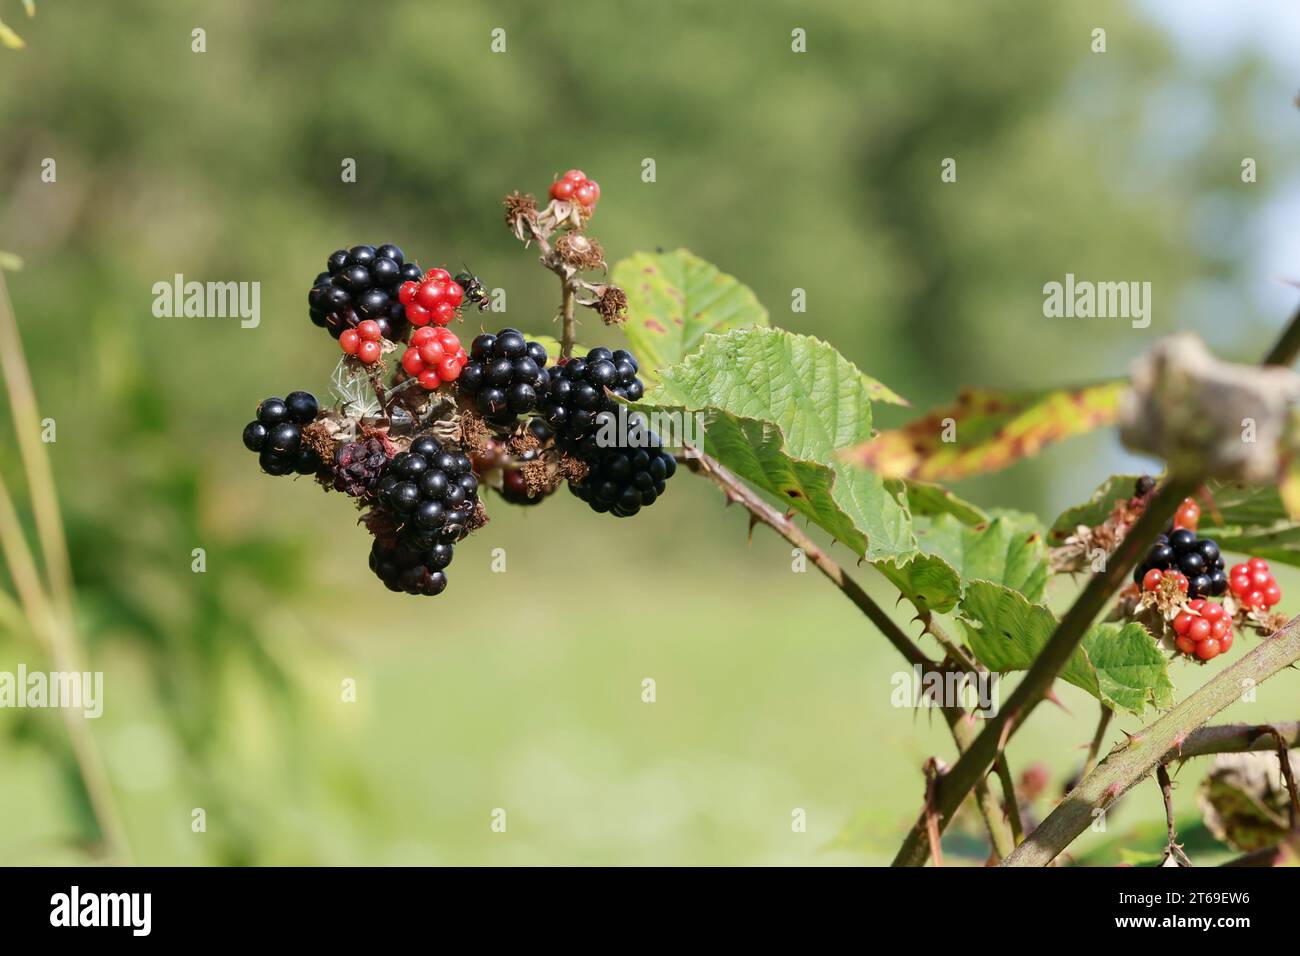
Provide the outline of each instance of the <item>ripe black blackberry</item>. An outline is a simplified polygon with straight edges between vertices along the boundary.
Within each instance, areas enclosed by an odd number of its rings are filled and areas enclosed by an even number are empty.
[[[318,410],[318,403],[314,396],[306,392],[296,390],[283,399],[277,397],[267,398],[258,405],[255,420],[247,425],[243,432],[243,442],[250,451],[259,453],[259,462],[265,472],[272,475],[284,475],[296,472],[300,474],[314,474],[322,465],[316,452],[302,444],[301,428],[315,420]]]
[[[389,460],[384,442],[378,438],[373,437],[342,444],[336,450],[332,464],[333,484],[334,488],[353,497],[372,498]]]
[[[408,327],[404,305],[398,299],[398,287],[405,281],[419,281],[423,274],[416,263],[406,261],[402,250],[394,244],[377,246],[361,245],[335,251],[327,260],[327,270],[317,276],[309,294],[309,314],[313,323],[328,330],[336,340],[345,329],[356,327],[364,319],[372,319],[378,323],[383,337],[392,341],[402,340]]]
[[[1134,573],[1134,580],[1140,587],[1145,574],[1152,569],[1164,570],[1177,569],[1188,579],[1188,594],[1190,598],[1220,596],[1228,590],[1229,581],[1218,544],[1209,538],[1198,538],[1194,532],[1185,528],[1180,528],[1158,537]]]
[[[578,449],[579,456],[589,466],[589,474],[579,483],[569,482],[570,490],[598,513],[607,512],[619,517],[629,517],[652,504],[664,493],[667,481],[676,471],[676,459],[663,449],[659,437],[652,432],[641,430],[639,439],[630,434],[619,447],[598,447],[595,434],[583,440]]]
[[[592,433],[598,415],[602,412],[615,410],[616,405],[609,394],[633,401],[639,400],[644,395],[644,386],[637,376],[639,366],[633,355],[623,348],[613,351],[599,346],[589,351],[585,357],[573,358],[552,371],[546,396],[541,405],[541,415],[564,443],[573,443]]]
[[[461,370],[456,382],[460,394],[474,398],[478,411],[490,422],[505,425],[520,415],[532,412],[549,388],[550,376],[545,367],[549,358],[541,343],[528,341],[518,329],[506,328],[495,334],[485,333],[476,337],[471,344],[470,359]]]
[[[390,590],[418,595],[435,596],[446,589],[447,577],[443,570],[450,563],[452,552],[452,545],[439,545],[430,551],[419,551],[400,540],[376,538],[372,545],[369,561],[370,568]]]
[[[400,453],[389,462],[378,482],[376,499],[397,517],[400,539],[417,551],[428,554],[437,546],[454,544],[468,533],[468,525],[478,503],[478,486],[468,456],[445,448],[432,437],[423,436],[414,440],[409,451]]]

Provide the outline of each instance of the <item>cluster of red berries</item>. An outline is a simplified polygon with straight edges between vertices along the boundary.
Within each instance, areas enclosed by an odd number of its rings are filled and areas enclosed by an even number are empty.
[[[398,290],[398,297],[405,309],[406,319],[417,327],[430,325],[445,326],[455,318],[465,295],[465,290],[446,269],[434,268],[427,271],[419,281],[407,281],[402,283]]]
[[[1275,606],[1281,599],[1280,589],[1265,560],[1258,558],[1251,558],[1245,563],[1233,566],[1230,573],[1230,590],[1239,601],[1252,609],[1261,610]]]
[[[434,328],[426,326],[417,329],[412,333],[409,346],[403,354],[401,362],[403,369],[410,375],[418,379],[420,385],[427,390],[437,389],[442,383],[457,380],[469,357],[456,335],[445,327]]]
[[[568,202],[575,202],[589,210],[594,207],[600,196],[600,188],[596,182],[587,178],[584,172],[572,168],[550,186],[550,195],[552,199]]]
[[[1206,661],[1230,650],[1233,642],[1232,620],[1223,605],[1204,599],[1198,599],[1188,602],[1188,610],[1180,612],[1175,618],[1172,625],[1176,635],[1175,645],[1181,653]]]
[[[379,360],[382,350],[381,344],[383,337],[382,330],[378,322],[367,319],[362,321],[354,328],[346,329],[340,333],[338,340],[344,353],[356,356],[363,364],[370,365]]]

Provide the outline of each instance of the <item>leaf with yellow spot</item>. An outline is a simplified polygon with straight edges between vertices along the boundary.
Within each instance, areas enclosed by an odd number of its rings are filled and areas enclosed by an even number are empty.
[[[951,481],[1000,470],[1024,458],[1034,456],[1049,444],[1113,424],[1116,419],[1120,397],[1127,385],[1119,381],[1059,390],[1009,391],[990,389],[965,389],[953,404],[935,410],[900,429],[883,432],[843,453],[847,460],[886,476],[933,481]]]

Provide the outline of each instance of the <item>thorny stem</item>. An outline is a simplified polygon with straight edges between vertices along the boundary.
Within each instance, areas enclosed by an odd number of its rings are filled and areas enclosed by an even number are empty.
[[[728,501],[740,504],[750,513],[751,527],[755,523],[766,524],[805,554],[832,583],[863,613],[910,664],[920,666],[928,673],[939,669],[866,592],[852,578],[785,515],[770,504],[712,457],[692,449],[682,460],[687,468],[707,478],[722,489]],[[995,851],[1001,860],[1015,848],[1014,837],[1003,818],[1002,811],[982,778],[974,787],[977,806],[988,830]],[[959,752],[964,752],[974,738],[971,717],[961,707],[941,707]],[[927,622],[927,628],[935,634],[935,626]]]
[[[1272,749],[1258,746],[1260,740],[1269,745],[1267,726],[1254,727],[1254,738],[1248,729],[1236,727],[1195,730],[1227,706],[1240,699],[1245,689],[1252,688],[1300,660],[1300,616],[1220,673],[1171,710],[1117,747],[1064,799],[1005,862],[1006,866],[1046,866],[1092,822],[1096,813],[1107,811],[1122,795],[1162,764],[1208,753],[1235,750]],[[1296,727],[1283,725],[1278,730],[1293,741]]]
[[[1101,712],[1097,727],[1091,741],[1081,777],[1086,777],[1095,768],[1102,743],[1104,742],[1105,734],[1114,713],[1113,708],[1104,703],[1100,705]]]
[[[1007,817],[1010,824],[1015,844],[1019,845],[1024,839],[1023,823],[1021,818],[1018,800],[1009,766],[1005,758],[1005,754],[1001,754],[995,764],[995,770],[1000,781],[1004,796]]]
[[[1175,816],[1172,801],[1172,782],[1164,764],[1158,764],[1156,770],[1156,776],[1162,795],[1166,817],[1167,827],[1167,842],[1166,851],[1167,857],[1173,857],[1180,867],[1190,867],[1191,863],[1176,838]]]
[[[1290,827],[1294,832],[1300,825],[1300,795],[1297,791],[1297,787],[1289,754],[1289,745],[1286,735],[1281,731],[1271,726],[1264,729],[1276,740],[1277,750],[1281,771],[1290,799]]]
[[[0,359],[36,521],[38,537],[50,585],[48,595],[42,586],[36,564],[16,516],[7,488],[0,480],[0,542],[33,633],[49,654],[55,670],[67,673],[83,672],[83,653],[77,637],[72,598],[72,575],[52,473],[45,448],[37,436],[38,408],[5,280],[0,269]],[[59,708],[81,781],[111,862],[122,864],[130,861],[129,846],[109,781],[85,718],[72,708]]]

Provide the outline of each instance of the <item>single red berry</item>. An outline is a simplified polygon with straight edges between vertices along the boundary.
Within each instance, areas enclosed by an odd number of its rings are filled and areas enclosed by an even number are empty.
[[[412,302],[419,287],[419,283],[409,280],[402,283],[398,291],[398,297],[400,302],[404,305],[408,305]]]
[[[1202,598],[1197,598],[1188,602],[1188,607],[1193,611],[1198,613],[1198,614],[1202,612],[1207,602]]]
[[[1276,583],[1270,583],[1263,592],[1266,607],[1272,607],[1279,603],[1281,599],[1281,594],[1280,589]]]
[[[570,169],[563,175],[562,180],[576,183],[584,180],[587,178],[584,172],[579,169]]]
[[[1195,641],[1186,636],[1179,636],[1174,643],[1177,649],[1183,653],[1189,655],[1193,655],[1197,646]]]
[[[462,366],[467,364],[469,356],[464,348],[460,346],[455,353],[458,361]]]
[[[411,347],[404,352],[401,363],[404,370],[411,376],[417,376],[426,369],[421,359],[417,348]]]
[[[1263,559],[1255,557],[1248,560],[1247,563],[1251,571],[1256,571],[1269,572],[1269,564]]]
[[[1226,618],[1226,611],[1222,605],[1212,602],[1207,602],[1202,609],[1203,616],[1209,620],[1215,622]]]
[[[357,325],[356,330],[362,340],[373,342],[379,342],[382,338],[382,332],[378,323],[373,320],[367,319],[362,321]]]
[[[1195,531],[1198,525],[1201,511],[1196,502],[1190,498],[1186,498],[1179,507],[1174,520],[1174,528],[1184,528]]]
[[[446,286],[445,280],[434,279],[426,281],[421,284],[416,294],[415,301],[423,308],[433,311],[436,305],[444,298]]]
[[[1221,643],[1212,637],[1197,643],[1195,652],[1197,657],[1202,660],[1207,661],[1217,656],[1221,651]]]
[[[462,368],[461,364],[457,362],[455,355],[451,355],[443,358],[437,367],[437,371],[440,378],[444,381],[453,381],[458,378]]]
[[[1230,590],[1236,597],[1243,598],[1253,588],[1249,574],[1233,575],[1230,584]]]
[[[353,329],[346,329],[339,335],[339,342],[342,349],[346,354],[357,354],[359,345],[361,340],[357,331]]]
[[[433,281],[445,281],[450,280],[451,276],[449,272],[442,268],[431,268],[425,274],[425,279]]]
[[[597,182],[593,180],[587,180],[587,184],[591,187],[593,195],[593,203],[599,199],[600,195],[600,188]]]
[[[427,369],[420,373],[418,377],[420,385],[429,391],[438,388],[441,383],[441,381],[435,370]]]
[[[456,334],[449,329],[444,327],[440,327],[434,330],[437,341],[443,346],[444,350],[450,354],[460,349],[460,342]]]
[[[432,321],[440,326],[444,326],[450,323],[455,317],[456,313],[455,306],[449,300],[444,299],[435,306],[432,311]]]
[[[361,341],[357,350],[357,357],[365,364],[371,364],[377,361],[380,357],[382,349],[379,343],[374,341]]]
[[[437,333],[443,330],[425,326],[414,331],[410,339],[410,345],[417,347],[440,338]]]
[[[419,356],[426,366],[435,367],[444,359],[445,353],[441,345],[436,340],[427,342],[419,347]]]
[[[1220,652],[1225,653],[1231,649],[1234,639],[1234,634],[1230,627],[1220,640]]]
[[[589,182],[583,182],[576,187],[573,191],[573,196],[575,200],[584,206],[590,207],[595,203],[596,195]]]
[[[1163,577],[1163,573],[1158,569],[1151,569],[1143,576],[1142,585],[1143,590],[1154,590],[1159,584]]]
[[[1202,618],[1196,618],[1189,627],[1187,634],[1193,640],[1199,642],[1212,636],[1213,625],[1209,621]]]
[[[1175,618],[1172,625],[1175,632],[1179,635],[1186,635],[1191,625],[1196,619],[1194,615],[1188,612],[1180,612]]]
[[[1272,581],[1272,577],[1267,571],[1257,570],[1253,570],[1250,576],[1250,580],[1252,585],[1252,590],[1261,590],[1268,586]]]
[[[1242,576],[1249,576],[1252,569],[1245,563],[1241,563],[1233,566],[1230,571],[1230,575],[1233,577]]]
[[[1244,596],[1243,602],[1248,606],[1259,609],[1262,609],[1267,606],[1265,594],[1261,591],[1257,590],[1253,590]]]
[[[413,301],[405,307],[406,318],[414,325],[418,327],[428,325],[432,317],[432,313],[427,309],[420,305],[415,301]]]
[[[1212,636],[1221,641],[1226,634],[1230,632],[1231,628],[1231,621],[1225,618],[1221,618],[1213,622],[1212,627]]]
[[[453,307],[457,307],[462,303],[464,295],[464,291],[461,285],[453,280],[446,283],[444,297],[446,301],[450,302]]]
[[[568,180],[563,179],[553,183],[550,188],[550,194],[553,199],[563,201],[567,201],[571,199],[573,195],[575,187],[574,183]]]

